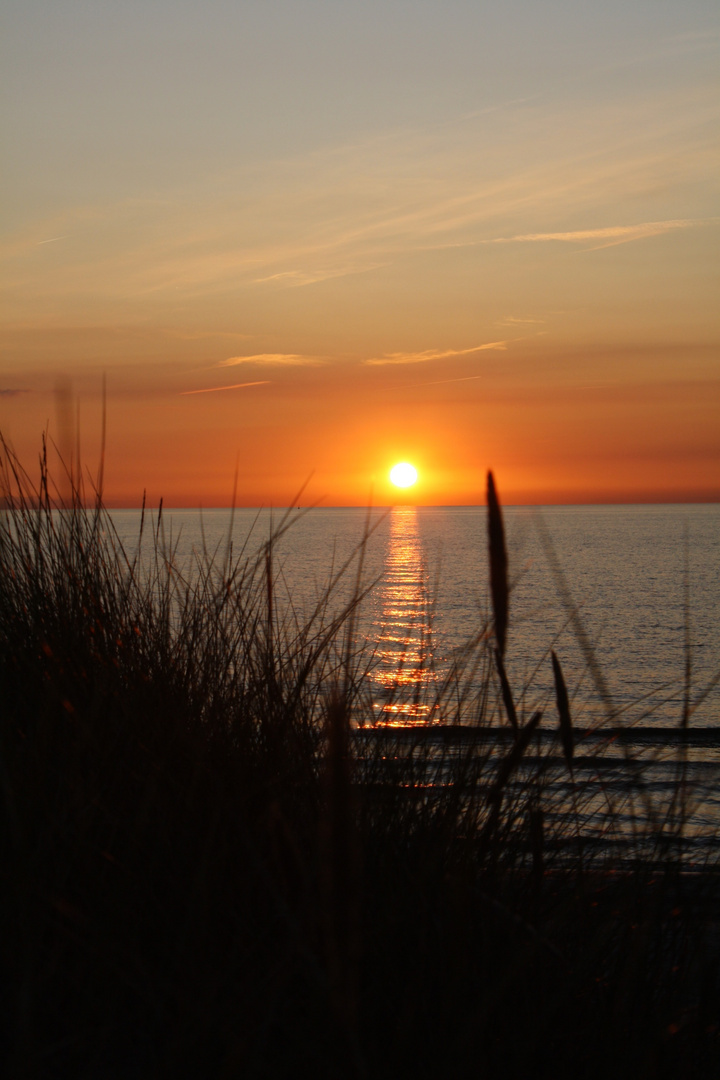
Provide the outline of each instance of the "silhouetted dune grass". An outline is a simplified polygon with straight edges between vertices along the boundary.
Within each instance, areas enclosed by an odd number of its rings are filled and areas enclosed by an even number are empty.
[[[598,761],[615,751],[624,785],[582,771],[583,735],[573,724],[560,659],[552,653],[557,711],[519,710],[502,661],[513,631],[501,508],[491,480],[489,540],[493,618],[445,685],[427,688],[445,723],[419,729],[378,726],[364,673],[373,658],[358,647],[354,616],[364,588],[359,570],[353,599],[339,614],[326,602],[302,622],[277,593],[273,557],[281,520],[261,550],[198,556],[193,567],[180,567],[164,540],[161,515],[142,521],[150,554],[124,550],[100,498],[74,482],[69,504],[58,506],[44,463],[36,488],[3,446],[4,506],[0,528],[0,804],[2,816],[2,988],[0,1030],[4,1075],[22,1077],[560,1077],[715,1076],[720,1062],[716,861],[708,854],[702,873],[684,873],[683,836],[689,825],[693,791],[680,761],[677,792],[666,806],[647,790],[643,760],[616,750],[622,739],[596,737]],[[465,673],[483,673],[479,693]]]

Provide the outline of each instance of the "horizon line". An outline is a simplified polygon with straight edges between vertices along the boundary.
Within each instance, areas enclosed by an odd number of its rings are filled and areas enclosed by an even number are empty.
[[[386,510],[402,507],[418,509],[485,509],[487,504],[483,501],[475,503],[443,503],[431,504],[403,502],[382,503],[328,504],[314,502],[281,504],[268,503],[256,504],[170,505],[163,501],[163,511],[220,511],[247,510],[251,511],[270,510],[364,510],[373,509]],[[715,498],[668,499],[660,500],[598,500],[590,502],[502,502],[503,509],[622,507],[720,506],[720,496]],[[104,509],[141,511],[142,503],[116,505],[104,503]]]

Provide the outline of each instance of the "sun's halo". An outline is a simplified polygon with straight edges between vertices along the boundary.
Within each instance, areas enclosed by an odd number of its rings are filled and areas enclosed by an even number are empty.
[[[396,486],[402,488],[408,488],[416,483],[418,476],[417,469],[411,464],[404,461],[393,466],[389,474],[391,482]]]

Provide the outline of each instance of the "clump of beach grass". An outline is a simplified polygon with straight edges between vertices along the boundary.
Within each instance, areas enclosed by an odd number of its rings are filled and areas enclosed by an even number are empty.
[[[714,863],[692,887],[685,878],[677,830],[688,825],[685,793],[666,810],[651,803],[641,761],[630,762],[622,800],[601,782],[584,783],[578,763],[580,742],[559,657],[549,650],[556,700],[525,707],[531,692],[513,693],[504,662],[512,626],[502,511],[492,476],[488,480],[491,617],[446,680],[425,689],[443,723],[405,728],[378,726],[366,675],[373,659],[358,643],[356,616],[365,591],[358,561],[329,576],[330,593],[350,573],[357,584],[339,612],[326,597],[302,620],[277,589],[274,546],[291,522],[282,518],[260,549],[200,555],[183,567],[163,533],[162,514],[144,513],[136,552],[124,549],[98,492],[72,478],[69,497],[55,497],[44,457],[36,486],[3,443],[3,506],[0,533],[0,792],[2,820],[2,985],[0,1045],[6,1075],[41,1077],[345,1077],[712,1076],[718,1064],[718,950]],[[661,823],[662,866],[648,842]],[[558,732],[560,759],[541,735]]]

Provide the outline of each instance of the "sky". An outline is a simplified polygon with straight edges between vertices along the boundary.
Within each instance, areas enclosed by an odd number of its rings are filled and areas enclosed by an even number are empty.
[[[44,430],[54,460],[79,456],[88,481],[98,473],[104,383],[108,389],[104,495],[109,506],[137,506],[143,497],[172,506],[219,506],[242,505],[393,503],[388,471],[396,461],[411,461],[420,473],[411,497],[421,505],[482,503],[485,471],[492,468],[505,503],[672,502],[720,500],[719,210],[720,14],[711,0],[508,0],[502,4],[460,0],[231,0],[0,0],[0,136],[4,166],[0,192],[0,430],[33,475]]]

